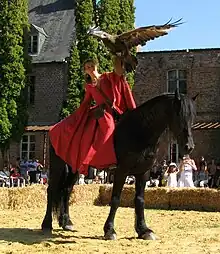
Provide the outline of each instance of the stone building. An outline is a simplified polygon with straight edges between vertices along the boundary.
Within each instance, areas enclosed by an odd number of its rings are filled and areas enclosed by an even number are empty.
[[[29,0],[29,19],[31,26],[29,40],[29,53],[32,57],[32,72],[30,76],[31,84],[29,88],[29,120],[23,138],[19,144],[11,144],[9,152],[9,157],[10,161],[14,161],[18,157],[30,159],[37,158],[47,167],[49,162],[49,148],[48,131],[50,127],[59,120],[59,114],[66,95],[67,83],[67,61],[71,44],[74,39],[75,33],[74,8],[74,1],[64,0]],[[220,102],[219,98],[220,92],[220,49],[191,49],[189,50],[159,51],[157,52],[139,52],[137,53],[139,63],[136,71],[135,84],[133,90],[137,103],[140,104],[149,99],[162,93],[175,91],[177,87],[181,92],[190,94],[192,96],[199,94],[196,100],[197,108],[197,118],[194,127],[194,136],[196,147],[192,155],[197,158],[202,155],[209,160],[213,158],[217,160],[220,158],[219,150],[220,134]],[[160,161],[164,158],[178,161],[178,144],[168,138],[161,141],[160,148]]]
[[[67,60],[69,56],[70,47],[74,39],[75,33],[74,1],[64,0],[29,0],[29,23],[31,24],[29,38],[29,54],[32,58],[32,71],[30,76],[31,84],[28,91],[29,111],[29,119],[24,136],[19,144],[11,144],[9,152],[9,158],[12,163],[18,157],[30,159],[37,158],[47,167],[49,160],[48,149],[49,145],[48,140],[48,128],[59,120],[59,114],[66,94],[67,84]]]
[[[181,93],[187,93],[192,96],[199,94],[196,100],[197,112],[197,117],[193,130],[195,146],[192,156],[197,159],[201,156],[205,156],[207,160],[215,159],[216,160],[220,159],[220,98],[220,49],[216,48],[217,49],[201,49],[179,50],[169,51],[147,52],[142,52],[138,53],[138,59],[139,63],[136,72],[136,82],[133,90],[137,103],[140,104],[153,97],[166,92],[174,92],[178,87]],[[168,140],[161,141],[160,148],[160,158],[172,159],[174,161],[178,161],[178,146],[174,141]]]

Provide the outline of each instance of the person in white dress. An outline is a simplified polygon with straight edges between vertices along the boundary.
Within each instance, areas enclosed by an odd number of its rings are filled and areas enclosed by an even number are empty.
[[[190,156],[189,155],[185,155],[183,158],[183,159],[179,166],[180,172],[180,177],[177,184],[177,187],[195,187],[193,181],[193,170],[197,170],[197,168],[194,160],[190,158]]]
[[[167,177],[167,187],[175,187],[173,188],[177,187],[177,174],[179,171],[177,166],[175,162],[174,164],[173,162],[169,164],[169,166],[165,172],[165,177]]]

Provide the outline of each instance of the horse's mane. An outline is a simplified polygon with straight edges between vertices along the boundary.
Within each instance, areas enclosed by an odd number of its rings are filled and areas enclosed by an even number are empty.
[[[175,100],[175,94],[173,93],[165,93],[148,100],[139,106],[137,107],[137,111],[141,111],[144,109],[145,112],[149,111],[156,110],[158,109],[157,105],[160,106],[161,106],[161,102],[168,101],[172,102],[173,101]],[[183,118],[185,118],[190,116],[194,117],[196,112],[195,109],[195,107],[193,101],[189,96],[184,94],[180,94],[180,113]]]

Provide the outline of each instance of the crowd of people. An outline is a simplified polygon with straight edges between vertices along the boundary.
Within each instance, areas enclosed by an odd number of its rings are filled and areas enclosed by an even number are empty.
[[[207,163],[203,156],[197,164],[188,154],[178,163],[172,162],[168,163],[164,160],[161,164],[155,164],[150,171],[149,178],[146,183],[146,188],[153,187],[160,187],[164,186],[171,187],[193,187],[220,188],[220,163],[215,163],[214,159],[209,163]],[[0,186],[12,187],[19,186],[26,186],[35,183],[47,184],[48,180],[48,176],[46,171],[38,160],[20,160],[19,157],[17,165],[13,164],[5,164],[4,169],[0,171]],[[77,184],[98,184],[113,183],[114,173],[115,167],[110,168],[100,171],[93,167],[89,167],[88,175],[80,174]],[[135,184],[135,176],[127,176],[125,184]]]
[[[161,164],[155,164],[150,171],[149,178],[146,182],[146,188],[153,187],[160,187],[164,186],[171,187],[188,187],[195,188],[193,187],[210,188],[220,188],[220,163],[215,164],[215,161],[213,160],[209,163],[207,163],[203,156],[200,159],[197,163],[192,159],[191,159],[189,155],[185,155],[182,160],[180,160],[178,164],[173,162],[167,163],[165,159]],[[114,168],[100,171],[90,166],[88,176],[81,174],[79,176],[79,184],[102,183],[113,183]],[[127,176],[125,184],[135,184],[135,176]]]
[[[12,164],[8,164],[7,162],[4,163],[4,167],[3,168],[0,172],[0,186],[4,187],[8,187],[25,186],[36,183],[40,183],[43,184],[47,183],[47,173],[43,166],[42,165],[37,159],[29,160],[23,159],[25,160],[20,160],[20,158],[17,158],[16,163]]]
[[[152,187],[156,186],[157,187],[161,186],[174,187],[199,187],[220,188],[220,163],[215,164],[215,162],[213,159],[209,164],[202,155],[200,159],[197,164],[193,159],[191,159],[189,155],[185,155],[179,163],[172,162],[167,164],[165,160],[161,165],[154,165],[151,171],[150,176],[150,180],[146,182],[146,187]]]

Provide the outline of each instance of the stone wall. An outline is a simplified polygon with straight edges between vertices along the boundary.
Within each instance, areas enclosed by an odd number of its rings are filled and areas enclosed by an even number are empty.
[[[220,115],[220,49],[196,49],[194,50],[164,51],[154,52],[141,52],[137,54],[139,63],[136,71],[135,84],[133,91],[135,97],[138,104],[140,104],[151,98],[163,93],[167,92],[168,87],[167,82],[167,72],[170,70],[186,70],[187,76],[187,93],[192,96],[199,94],[196,100],[197,114],[196,122],[220,121]],[[220,136],[220,129],[214,130],[198,130],[194,131],[194,136],[196,147],[193,153],[193,156],[198,157],[202,155],[208,158],[220,159],[220,146],[219,142]],[[161,145],[163,152],[165,151],[164,147],[167,147],[167,142],[162,140]],[[165,154],[160,153],[161,159]]]

